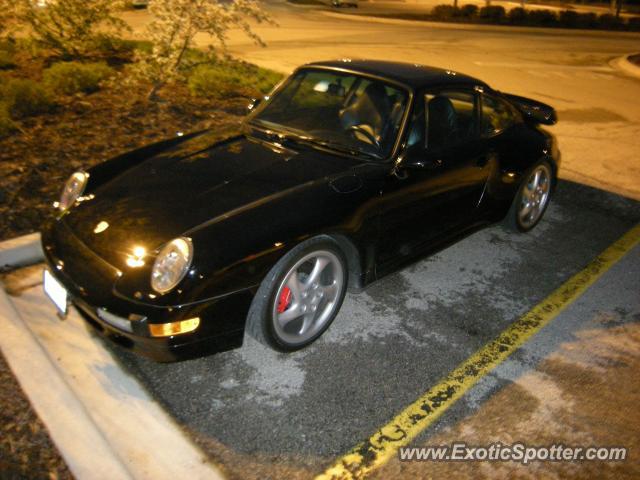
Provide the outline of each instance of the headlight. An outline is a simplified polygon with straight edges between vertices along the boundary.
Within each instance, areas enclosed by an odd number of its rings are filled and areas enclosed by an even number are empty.
[[[71,176],[67,181],[62,192],[60,200],[57,206],[62,211],[66,210],[72,206],[75,202],[84,192],[89,176],[87,173],[78,171],[71,175]]]
[[[168,292],[174,288],[185,276],[191,264],[193,256],[193,248],[191,240],[181,237],[173,240],[164,246],[160,251],[153,265],[151,276],[151,286],[156,292],[163,294]]]

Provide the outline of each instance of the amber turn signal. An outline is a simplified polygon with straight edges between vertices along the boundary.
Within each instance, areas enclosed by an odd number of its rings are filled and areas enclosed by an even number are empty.
[[[158,324],[149,324],[149,330],[152,337],[164,337],[186,333],[193,331],[199,326],[200,321],[199,317],[193,318],[177,322]]]

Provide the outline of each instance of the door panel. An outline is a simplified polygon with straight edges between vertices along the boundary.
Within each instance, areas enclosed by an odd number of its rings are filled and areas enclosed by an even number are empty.
[[[406,153],[405,163],[422,162],[423,168],[401,168],[398,175],[389,177],[383,190],[383,208],[381,214],[381,238],[378,251],[378,263],[383,270],[425,251],[433,244],[467,225],[472,221],[490,171],[496,164],[495,155],[478,136],[477,120],[478,116],[476,95],[472,92],[448,92],[427,93],[418,97],[422,105],[416,106],[409,131],[410,145]],[[423,128],[420,124],[426,125],[426,132],[421,137],[415,132]],[[435,100],[437,104],[435,108],[430,108],[430,103]],[[449,129],[455,130],[453,134],[449,135]]]

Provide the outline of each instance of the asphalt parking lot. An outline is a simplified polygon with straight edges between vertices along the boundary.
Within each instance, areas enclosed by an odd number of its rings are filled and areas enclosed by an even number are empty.
[[[321,473],[354,446],[366,439],[463,361],[541,301],[640,221],[640,203],[571,182],[561,182],[544,220],[530,235],[512,234],[499,225],[485,229],[427,259],[378,282],[359,295],[349,295],[338,318],[326,334],[311,347],[293,354],[277,354],[249,340],[241,349],[174,364],[158,364],[105,344],[133,375],[206,452],[213,463],[232,479],[311,478]],[[639,285],[640,247],[635,247],[569,308],[471,390],[411,444],[422,445],[434,438],[465,438],[464,424],[475,422],[500,441],[510,441],[515,434],[521,441],[560,437],[572,443],[597,443],[599,432],[608,432],[607,440],[631,447],[632,460],[609,469],[602,466],[571,464],[573,471],[632,477],[638,473],[637,452],[640,422],[624,422],[608,427],[597,424],[608,412],[630,407],[638,395],[638,366],[640,307]],[[523,398],[522,382],[547,364],[550,355],[560,355],[573,341],[579,351],[586,340],[597,351],[607,351],[619,338],[628,343],[621,356],[605,355],[590,369],[591,383],[576,382],[593,405],[584,411],[571,401],[558,406],[563,396],[557,389],[575,390],[577,385],[529,386],[537,397]],[[437,464],[438,470],[428,463],[402,464],[392,462],[374,474],[380,478],[429,477],[436,470],[446,475],[447,464]],[[521,467],[502,464],[482,464],[481,476],[508,476]],[[540,410],[557,408],[564,414],[554,420],[555,436],[546,415],[532,415],[532,403]],[[566,465],[544,464],[549,477],[567,474]],[[526,467],[518,473],[526,477],[541,471]],[[617,427],[624,441],[615,442],[611,435]],[[620,394],[603,394],[616,385]],[[486,408],[487,422],[476,416]],[[527,428],[519,433],[518,422],[526,422]],[[500,412],[499,405],[508,405],[508,413]],[[557,375],[568,383],[572,376]],[[470,477],[479,471],[467,469]]]
[[[640,223],[640,202],[567,181],[577,181],[640,200],[637,139],[640,134],[640,82],[615,66],[621,56],[637,51],[637,33],[433,24],[347,17],[275,0],[267,4],[279,24],[256,28],[269,45],[265,49],[233,31],[228,42],[232,53],[253,63],[287,72],[305,62],[338,57],[394,59],[441,66],[472,74],[503,90],[550,102],[558,111],[561,122],[552,129],[560,140],[563,156],[560,188],[542,224],[529,235],[515,235],[496,225],[371,286],[363,294],[349,296],[338,319],[322,340],[296,354],[277,354],[250,340],[239,350],[176,364],[157,364],[90,337],[77,314],[61,323],[41,291],[41,265],[14,272],[20,288],[10,292],[12,304],[32,323],[26,326],[47,346],[58,346],[42,355],[64,373],[61,384],[71,379],[80,403],[64,405],[45,372],[23,367],[32,384],[41,382],[50,411],[45,426],[52,415],[59,417],[55,443],[64,438],[76,457],[64,457],[76,478],[217,478],[218,467],[228,479],[327,479],[323,472],[353,471],[353,478],[492,478],[640,478],[640,245],[630,248],[616,264],[608,265],[590,288],[574,298],[537,333],[447,407],[402,444],[413,446],[507,443],[625,446],[631,456],[624,462],[544,462],[522,465],[511,462],[399,462],[392,442],[407,433],[394,430],[381,446],[371,441],[385,436],[398,413],[406,411],[486,345],[537,307],[576,273],[591,269],[595,257]],[[99,470],[102,455],[121,456],[123,470]],[[134,11],[126,19],[137,31],[149,20],[146,11]],[[167,434],[175,425],[196,441],[203,451],[192,449],[182,436]],[[100,401],[97,390],[112,395],[99,412],[81,400]],[[79,417],[107,431],[87,435]],[[390,453],[373,468],[367,454]],[[355,446],[365,457],[350,464]],[[40,417],[43,403],[30,398]],[[208,45],[212,39],[201,35],[199,45]],[[5,342],[12,339],[0,320]],[[145,433],[139,437],[127,435],[133,430]],[[83,459],[82,470],[72,460]]]

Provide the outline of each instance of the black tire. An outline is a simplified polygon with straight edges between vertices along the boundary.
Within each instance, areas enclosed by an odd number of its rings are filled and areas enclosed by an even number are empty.
[[[261,343],[278,351],[289,352],[301,349],[312,343],[325,332],[338,314],[345,296],[348,282],[348,270],[346,260],[338,245],[328,236],[318,236],[305,241],[295,247],[278,261],[263,280],[252,302],[247,319],[246,333]],[[287,341],[278,334],[275,322],[274,313],[283,282],[297,263],[316,252],[329,252],[334,255],[338,262],[339,267],[342,271],[342,281],[337,291],[337,296],[333,303],[332,311],[319,329],[309,338],[299,342]]]
[[[541,160],[535,164],[523,175],[523,179],[519,188],[515,196],[508,213],[503,222],[506,227],[513,231],[525,233],[533,229],[540,221],[543,217],[548,207],[556,180],[554,170],[548,160]],[[523,202],[523,198],[527,186],[532,175],[541,167],[547,170],[548,174],[548,183],[549,181],[547,196],[537,217],[534,221],[525,224],[521,218],[520,214],[520,208]]]

